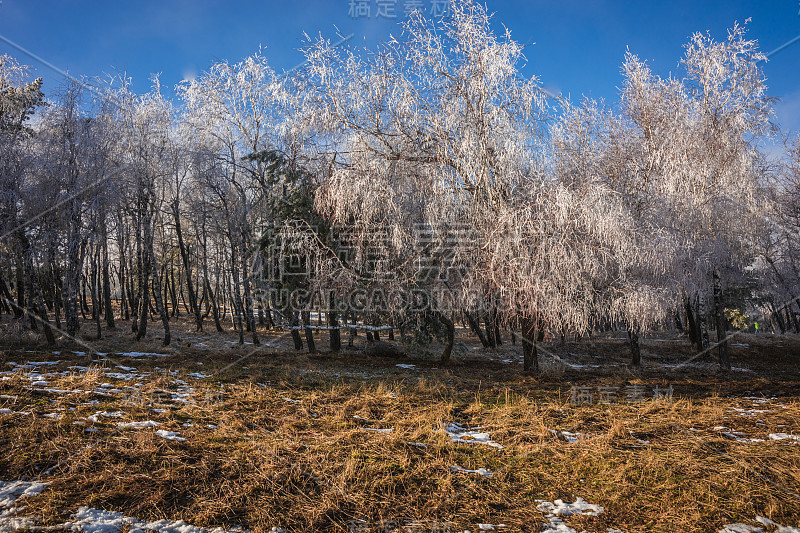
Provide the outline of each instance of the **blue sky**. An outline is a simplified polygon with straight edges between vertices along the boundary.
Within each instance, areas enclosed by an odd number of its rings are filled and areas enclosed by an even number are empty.
[[[262,47],[275,70],[290,69],[303,60],[298,48],[303,44],[303,32],[330,36],[355,34],[352,43],[372,45],[398,31],[397,24],[403,17],[407,0],[351,0],[370,4],[370,16],[351,16],[349,0],[229,2],[202,0],[125,1],[121,0],[87,1],[0,0],[0,34],[74,75],[91,76],[123,71],[133,78],[135,90],[147,91],[150,73],[161,72],[163,85],[170,86],[204,69],[217,60],[237,61]],[[525,73],[538,75],[547,88],[579,100],[583,94],[615,103],[620,83],[620,66],[627,48],[648,61],[656,73],[666,75],[676,70],[685,43],[694,31],[708,31],[719,40],[735,22],[751,18],[749,36],[759,41],[763,50],[769,52],[800,34],[800,5],[797,0],[748,1],[742,0],[712,1],[627,2],[558,0],[486,0],[498,29],[507,26],[515,39],[527,45]],[[778,120],[785,129],[800,130],[800,41],[775,54],[764,68],[772,95],[782,99],[777,108]],[[59,76],[1,41],[0,53],[7,53],[36,68],[35,75],[45,78],[45,92],[53,92],[61,82]],[[380,2],[393,7],[396,18],[377,16]],[[415,0],[426,10],[435,9],[434,0]]]

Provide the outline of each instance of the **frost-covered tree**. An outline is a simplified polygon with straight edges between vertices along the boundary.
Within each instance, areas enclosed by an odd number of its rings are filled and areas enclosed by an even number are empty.
[[[676,277],[686,295],[698,294],[702,304],[710,298],[719,342],[720,366],[730,368],[727,352],[723,290],[725,283],[736,284],[753,260],[754,230],[762,227],[763,204],[760,199],[758,142],[768,124],[771,103],[759,63],[766,58],[758,50],[756,42],[745,39],[744,27],[738,25],[729,31],[726,41],[716,42],[707,34],[697,33],[690,40],[682,63],[685,79],[657,77],[637,57],[629,54],[624,65],[625,82],[622,96],[625,115],[636,125],[641,145],[644,185],[661,205],[664,224],[685,247],[677,265]]]

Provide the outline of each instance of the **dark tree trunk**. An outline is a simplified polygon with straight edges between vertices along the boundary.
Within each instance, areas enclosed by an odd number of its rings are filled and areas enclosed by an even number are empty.
[[[476,320],[469,312],[464,312],[467,321],[470,328],[476,335],[479,339],[481,343],[484,348],[488,348],[489,344],[487,339],[483,331],[480,326]]]
[[[303,325],[305,326],[304,331],[308,348],[308,353],[316,353],[316,347],[314,338],[313,334],[313,330],[310,326],[310,311],[304,310],[302,313]]]
[[[631,365],[638,368],[641,364],[641,353],[638,333],[634,332],[629,329],[628,332],[630,351],[631,349]]]
[[[150,298],[150,275],[153,267],[150,264],[149,253],[145,250],[146,245],[139,237],[137,246],[138,266],[138,292],[137,296],[138,308],[138,319],[136,324],[136,339],[140,340],[146,336],[149,316]]]
[[[168,346],[171,342],[171,335],[170,331],[169,318],[163,302],[160,295],[160,283],[156,261],[153,253],[152,242],[150,244],[150,261],[152,266],[153,286],[153,291],[156,309],[161,319],[164,330],[163,346]]]
[[[494,336],[495,342],[497,346],[501,346],[503,344],[501,336],[500,321],[499,313],[494,308],[491,313],[492,322],[494,329]]]
[[[327,326],[332,329],[329,329],[330,350],[333,352],[338,352],[341,348],[341,338],[338,317],[336,310],[336,301],[334,292],[330,290],[329,297],[329,308],[326,314],[327,322]]]
[[[484,326],[487,344],[488,348],[496,348],[497,344],[494,333],[494,325],[488,312],[484,317]]]
[[[442,313],[437,311],[436,314],[436,318],[445,326],[446,332],[446,339],[440,360],[440,365],[445,365],[449,363],[454,345],[455,333],[455,326],[453,320]]]
[[[192,275],[192,267],[184,241],[179,210],[179,200],[176,198],[172,205],[172,209],[179,249],[181,256],[186,277],[190,311],[194,313],[196,330],[199,332],[203,329],[203,320],[197,300]]]
[[[112,304],[111,291],[110,268],[108,253],[108,246],[107,231],[104,224],[102,231],[102,290],[104,305],[104,318],[108,328],[115,328],[114,316]]]
[[[16,277],[16,286],[17,304],[15,310],[15,318],[19,319],[23,317],[26,306],[25,289],[25,282],[24,261],[22,255],[18,254],[17,259],[17,263],[15,271]]]
[[[691,303],[688,297],[684,300],[684,306],[686,314],[688,326],[688,333],[690,341],[692,344],[699,348],[700,344],[699,339],[699,328],[695,318]]]
[[[704,299],[697,295],[695,302],[695,313],[698,326],[698,337],[700,341],[700,346],[698,347],[702,350],[707,350],[709,347],[709,338],[707,324],[707,316],[706,307]]]
[[[96,339],[100,339],[102,336],[101,319],[101,314],[99,306],[100,301],[98,292],[99,282],[99,264],[100,250],[96,248],[96,245],[93,245],[92,256],[90,260],[90,291],[92,303],[92,320],[95,324],[96,330]]]
[[[719,361],[720,367],[724,370],[731,370],[731,365],[729,357],[728,344],[726,337],[727,326],[723,308],[722,291],[718,271],[713,271],[713,287],[714,311],[717,334]]]
[[[221,324],[219,311],[215,297],[207,276],[204,278],[205,286],[205,291],[208,297],[213,318],[215,325],[215,327],[218,332],[222,332],[224,331]]]
[[[296,350],[301,351],[303,348],[303,344],[301,336],[297,327],[298,326],[297,311],[293,308],[291,304],[289,303],[284,314],[288,317],[291,334],[294,344]]]
[[[682,334],[684,332],[684,328],[681,320],[680,311],[680,307],[675,308],[674,317],[675,326],[678,331],[678,332]]]
[[[536,323],[531,317],[524,317],[521,322],[522,333],[521,331],[523,354],[523,372],[528,372],[539,373],[538,353],[536,345]]]
[[[25,237],[23,253],[25,258],[26,284],[28,296],[35,304],[36,309],[35,311],[38,319],[42,324],[47,342],[50,346],[55,345],[55,339],[47,315],[47,310],[42,299],[41,294],[33,265],[32,251],[26,238]],[[35,316],[31,314],[32,320]]]

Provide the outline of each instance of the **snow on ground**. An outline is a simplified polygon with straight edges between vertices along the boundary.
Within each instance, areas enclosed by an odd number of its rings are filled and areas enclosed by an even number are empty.
[[[404,369],[415,369],[416,367],[416,365],[412,364],[397,364],[394,366]]]
[[[742,523],[733,523],[731,524],[727,524],[717,533],[765,533],[765,529],[760,527]],[[767,518],[759,516],[756,516],[754,521],[765,526],[770,526],[775,529],[769,529],[775,533],[800,533],[800,528],[781,525]]]
[[[0,533],[4,533],[21,529],[29,528],[35,524],[31,518],[15,516],[25,505],[17,506],[17,500],[25,497],[38,495],[49,484],[45,483],[21,481],[5,482],[0,480]]]
[[[166,519],[148,522],[125,516],[123,513],[80,507],[70,521],[45,529],[82,531],[89,533],[118,533],[127,527],[130,533],[144,533],[148,532],[165,533],[246,533],[242,528],[236,528],[227,530],[220,527],[212,529],[195,526],[181,520],[173,521]],[[17,500],[24,497],[38,495],[47,487],[47,483],[20,481],[8,482],[0,481],[0,533],[4,533],[20,529],[36,527],[36,519],[17,515],[24,507],[17,504]],[[270,533],[287,533],[282,528],[273,527]]]
[[[574,503],[568,503],[558,499],[553,502],[542,500],[536,500],[537,504],[537,509],[545,514],[548,522],[543,525],[542,533],[576,533],[576,530],[568,526],[561,517],[576,515],[597,516],[603,512],[604,508],[598,505],[588,503],[583,498],[577,497]]]
[[[800,436],[787,434],[788,433],[772,433],[768,435],[768,439],[772,441],[789,440],[800,441]]]
[[[31,415],[31,413],[26,411],[14,411],[8,408],[0,408],[0,414],[10,414],[27,415]]]
[[[123,418],[126,414],[120,411],[110,412],[103,411],[99,411],[86,418],[91,422],[96,423],[100,422],[100,417],[113,418]]]
[[[500,444],[491,440],[489,433],[484,432],[480,432],[480,426],[472,428],[466,428],[454,422],[449,424],[443,424],[444,430],[454,443],[462,443],[481,444],[493,447],[502,450],[504,447]]]
[[[736,441],[742,443],[748,443],[765,442],[764,439],[753,438],[749,438],[745,437],[743,433],[737,431],[725,432],[723,430],[722,435],[728,438]]]
[[[153,427],[157,426],[161,424],[160,422],[149,420],[144,421],[124,422],[118,422],[117,426],[122,429],[132,428],[135,429],[140,429]]]
[[[179,441],[186,441],[187,439],[177,434],[177,433],[165,430],[158,430],[154,433],[158,436],[168,440]]]
[[[479,468],[474,470],[466,469],[462,467],[458,466],[450,466],[450,470],[454,472],[459,472],[469,474],[478,474],[484,477],[491,477],[493,474],[493,472],[487,469],[483,468]]]
[[[173,521],[165,519],[149,522],[137,520],[121,513],[94,509],[86,507],[80,507],[74,517],[73,521],[62,524],[66,528],[83,531],[89,533],[118,533],[127,525],[130,533],[143,533],[151,531],[162,533],[222,533],[236,530],[226,530],[222,528],[209,529],[192,525],[181,520]]]

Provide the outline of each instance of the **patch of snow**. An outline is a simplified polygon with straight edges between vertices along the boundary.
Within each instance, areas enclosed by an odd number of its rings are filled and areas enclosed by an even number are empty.
[[[31,413],[26,411],[14,411],[10,409],[6,408],[0,408],[0,414],[10,414],[27,415],[31,415]]]
[[[100,417],[115,418],[123,418],[126,414],[120,411],[111,412],[101,411],[103,412],[98,412],[86,418],[91,422],[96,423],[100,421]]]
[[[451,466],[450,470],[454,472],[458,472],[470,474],[478,474],[484,477],[491,477],[493,474],[493,472],[487,469],[483,468],[479,468],[474,470],[466,469],[462,467],[458,466]]]
[[[766,413],[773,412],[772,410],[747,409],[738,408],[732,408],[732,410],[740,414],[738,416],[753,416],[756,414]]]
[[[800,436],[787,434],[788,433],[772,433],[768,435],[769,440],[773,441],[788,440],[800,441]]]
[[[721,432],[726,437],[741,443],[749,443],[764,442],[764,439],[742,437],[741,434],[736,434],[740,432]]]
[[[407,369],[414,369],[417,367],[413,364],[396,364],[395,366],[400,368]]]
[[[485,432],[480,432],[481,427],[467,428],[455,423],[443,425],[445,431],[454,443],[460,443],[481,444],[493,447],[502,450],[503,446],[498,443],[491,440],[489,434]]]
[[[764,530],[765,529],[741,523],[734,523],[732,524],[726,524],[720,531],[719,529],[719,533],[764,533]]]
[[[177,433],[165,430],[158,430],[154,433],[160,437],[168,440],[179,441],[186,441],[186,438],[181,437]]]
[[[590,504],[580,497],[578,497],[575,502],[571,504],[559,499],[552,502],[541,500],[536,500],[538,510],[547,514],[547,515],[562,516],[578,515],[597,516],[604,511],[604,507],[594,504]]]
[[[590,516],[597,516],[603,512],[604,508],[598,505],[588,503],[583,498],[577,497],[574,503],[571,504],[557,498],[553,503],[543,500],[536,500],[538,510],[545,513],[548,523],[543,524],[542,533],[577,533],[574,529],[568,526],[559,516],[581,515]]]
[[[157,426],[161,424],[160,422],[149,420],[144,421],[124,422],[118,422],[117,426],[122,429],[130,428],[137,429],[148,428]]]

